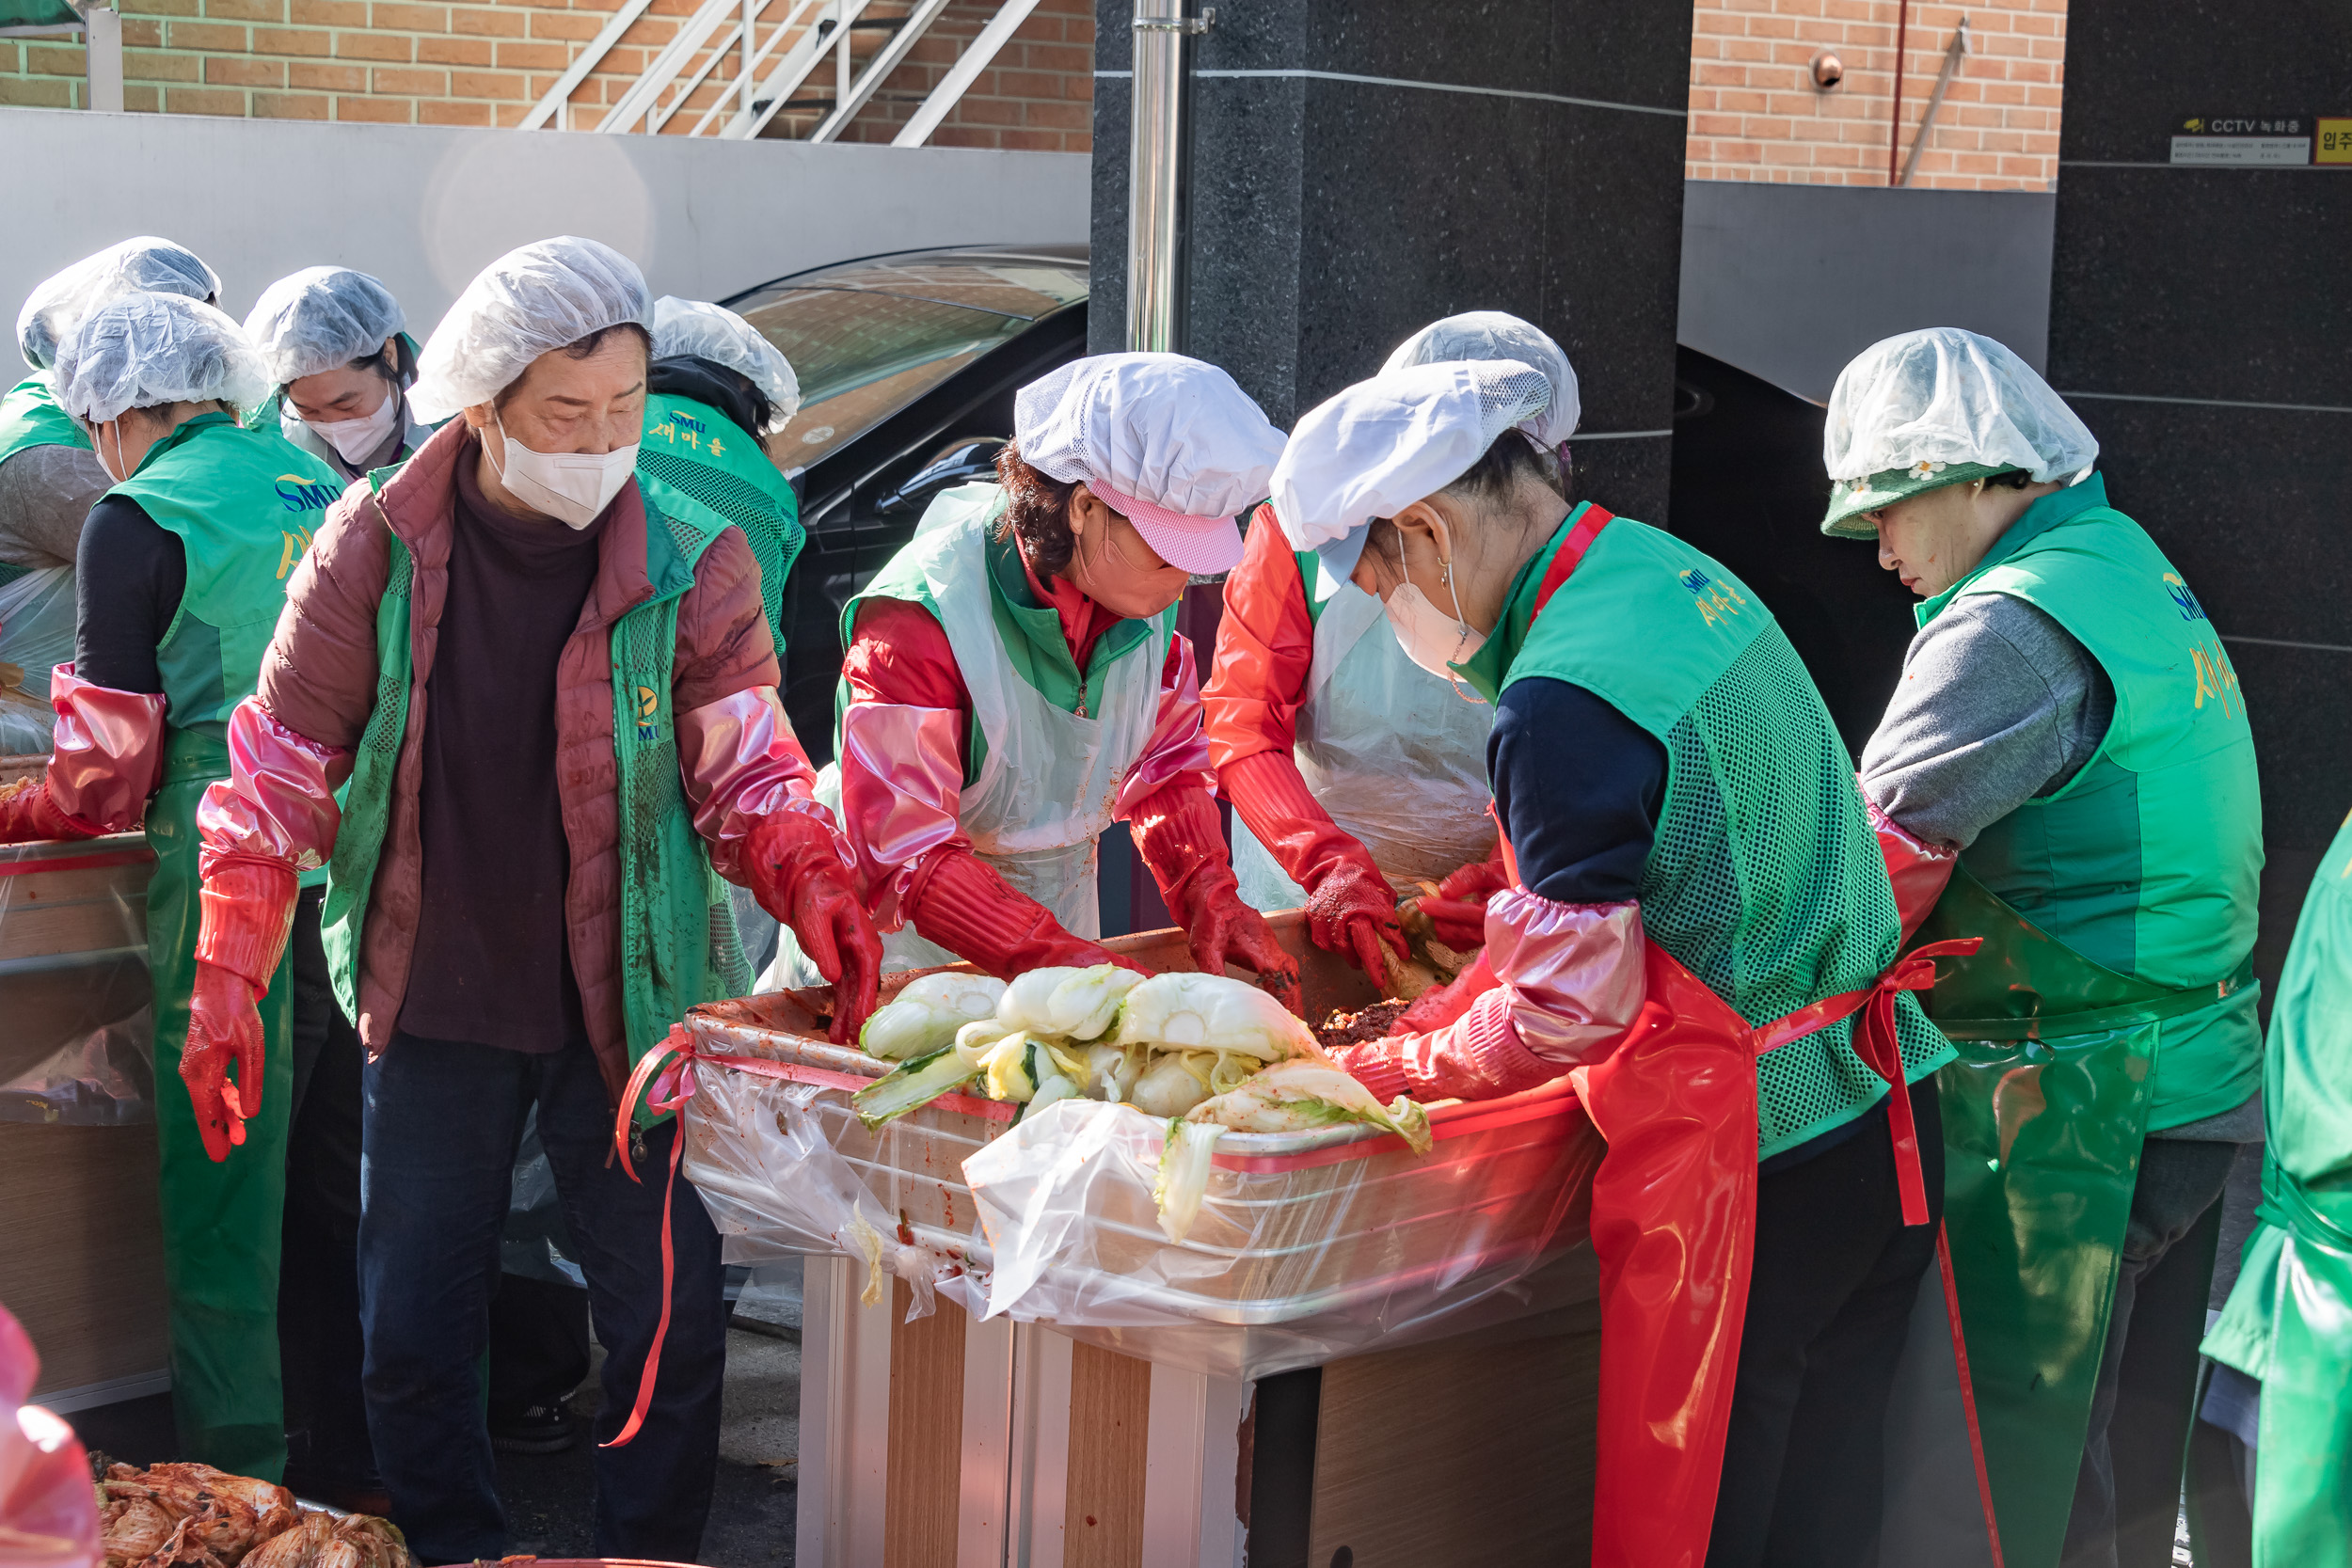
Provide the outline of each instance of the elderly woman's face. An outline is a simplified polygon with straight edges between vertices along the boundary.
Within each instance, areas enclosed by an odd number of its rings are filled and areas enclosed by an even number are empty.
[[[587,357],[576,358],[560,349],[536,357],[496,406],[487,404],[466,409],[466,419],[479,432],[499,430],[535,452],[603,454],[641,441],[646,392],[647,355],[642,340],[633,332],[612,331]]]
[[[1181,597],[1190,578],[1186,571],[1164,562],[1125,516],[1113,511],[1082,483],[1073,494],[1069,509],[1070,525],[1075,537],[1073,559],[1062,574],[1088,595],[1122,617],[1140,618],[1160,614]]]
[[[1879,564],[1897,575],[1904,587],[1924,599],[1940,594],[1972,573],[2006,531],[2036,499],[2059,488],[2054,482],[2025,486],[1989,485],[1982,480],[1943,486],[1904,499],[1864,515],[1878,526]]]

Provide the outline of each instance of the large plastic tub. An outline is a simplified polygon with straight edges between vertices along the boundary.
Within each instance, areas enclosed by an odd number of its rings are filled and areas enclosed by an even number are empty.
[[[683,1161],[739,1262],[796,1251],[861,1253],[830,1188],[853,1180],[895,1229],[902,1275],[916,1251],[934,1259],[937,1287],[976,1311],[1003,1310],[1148,1359],[1223,1375],[1256,1376],[1454,1328],[1465,1307],[1535,1309],[1557,1303],[1517,1289],[1529,1274],[1585,1242],[1589,1184],[1604,1147],[1565,1081],[1502,1100],[1433,1107],[1434,1153],[1416,1157],[1400,1139],[1370,1128],[1222,1136],[1200,1216],[1180,1244],[1163,1236],[1149,1188],[1154,1123],[1135,1112],[1076,1191],[1084,1214],[1049,1231],[1049,1242],[985,1230],[962,1163],[1011,1124],[1014,1107],[958,1095],[946,1097],[872,1133],[850,1111],[849,1095],[889,1065],[823,1041],[820,1019],[830,998],[820,991],[766,995],[696,1008],[686,1024],[701,1053],[773,1062],[780,1079],[698,1062]],[[1300,958],[1308,1016],[1373,999],[1361,974],[1307,942],[1299,915],[1273,917],[1284,944]],[[1108,942],[1156,969],[1190,968],[1181,933],[1165,930]],[[1032,1249],[1023,1272],[1038,1275],[1016,1301],[988,1300],[1006,1246]],[[813,1160],[811,1131],[839,1161]]]

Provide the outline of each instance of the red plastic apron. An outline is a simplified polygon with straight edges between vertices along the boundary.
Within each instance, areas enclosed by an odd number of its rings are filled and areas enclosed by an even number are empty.
[[[1593,1183],[1590,1233],[1600,1268],[1602,1337],[1592,1561],[1598,1568],[1700,1568],[1707,1555],[1735,1385],[1753,1257],[1757,1176],[1757,1056],[1857,1012],[1854,1049],[1891,1090],[1903,1081],[1893,1015],[1896,992],[1932,987],[1934,955],[1974,949],[1974,942],[1939,944],[1906,955],[1869,987],[1825,999],[1756,1029],[1655,942],[1645,942],[1645,1006],[1611,1056],[1568,1075],[1609,1148]],[[1907,1093],[1890,1093],[1889,1115],[1906,1224],[1927,1221],[1919,1151]],[[1554,556],[1533,612],[1538,617],[1610,517],[1597,506]],[[1507,832],[1501,842],[1511,884],[1525,890]]]

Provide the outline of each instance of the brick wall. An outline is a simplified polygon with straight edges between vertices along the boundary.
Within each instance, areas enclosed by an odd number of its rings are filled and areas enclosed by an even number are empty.
[[[410,0],[123,0],[125,105],[131,111],[486,127],[516,124],[607,22],[620,0],[427,4]],[[931,145],[1089,151],[1093,15],[1090,0],[1043,0],[931,137]],[[996,8],[992,0],[955,0],[849,128],[844,140],[888,141]],[[0,105],[81,107],[87,84],[84,51],[79,38],[0,38]],[[590,129],[696,8],[696,0],[656,0],[568,100],[571,128]],[[829,56],[793,100],[825,100],[818,110],[778,113],[766,135],[803,136],[830,106],[835,75]],[[662,131],[684,134],[723,90],[717,82],[703,86]],[[852,29],[855,63],[880,47],[886,32]],[[871,6],[869,18],[899,17],[910,8],[902,2]],[[777,3],[763,19],[762,34],[789,9]]]
[[[1698,0],[1694,13],[1686,175],[1692,179],[1882,185],[1886,184],[1899,0]],[[1931,189],[2052,189],[2057,176],[2066,0],[1994,0],[1987,5],[1910,3],[1902,86],[1900,157],[1907,160],[1956,25],[1966,15],[1971,41],[1940,110],[1912,184]],[[1825,93],[1812,87],[1810,61],[1825,48],[1846,67],[1842,85]]]

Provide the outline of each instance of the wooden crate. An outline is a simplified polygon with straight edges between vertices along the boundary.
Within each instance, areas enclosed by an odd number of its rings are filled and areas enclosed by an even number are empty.
[[[38,1396],[72,1405],[151,1388],[167,1362],[153,1125],[84,1127],[0,1120],[0,1300],[24,1323],[43,1359]],[[145,897],[153,860],[141,834],[122,834],[81,843],[0,846],[0,1082],[11,1081],[77,1034],[135,1016],[151,997],[145,956]]]

